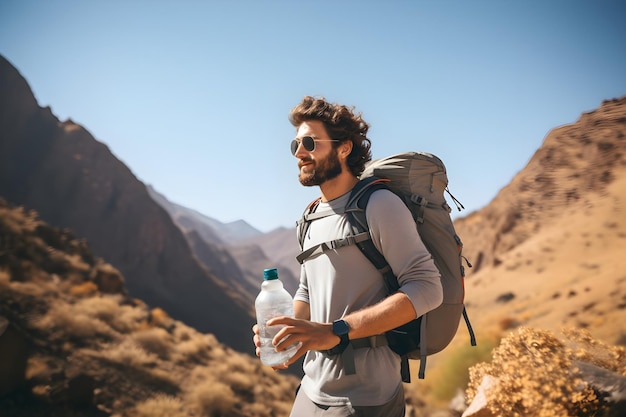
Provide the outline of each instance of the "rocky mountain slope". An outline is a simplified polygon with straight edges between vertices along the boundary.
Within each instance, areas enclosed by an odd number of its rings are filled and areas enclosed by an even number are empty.
[[[35,212],[10,206],[0,198],[0,415],[15,417],[47,416],[86,417],[122,416],[151,417],[159,414],[174,417],[192,416],[267,417],[288,416],[297,379],[263,366],[258,359],[237,352],[217,341],[213,335],[202,333],[172,318],[163,309],[150,307],[141,300],[127,295],[124,278],[118,270],[95,255],[85,241],[77,239],[70,230],[51,227],[39,219]]]
[[[198,261],[184,236],[165,210],[152,200],[146,188],[123,163],[118,160],[103,143],[96,141],[88,131],[71,121],[60,122],[49,109],[39,107],[26,81],[6,59],[0,56],[0,195],[13,204],[36,210],[45,221],[56,227],[71,228],[80,238],[86,238],[93,250],[118,269],[126,278],[126,285],[131,295],[141,298],[150,305],[163,307],[174,317],[201,331],[214,333],[219,340],[241,351],[250,352],[250,328],[255,320],[249,299],[227,285],[228,278],[219,278]],[[220,259],[219,254],[214,254],[214,259]]]
[[[467,277],[467,295],[470,313],[483,328],[529,325],[556,330],[564,326],[588,328],[594,335],[611,343],[626,343],[626,206],[626,97],[604,101],[598,109],[585,113],[574,123],[556,128],[547,135],[541,147],[508,186],[504,187],[488,206],[456,221],[455,227],[465,244],[464,253],[474,264]]]

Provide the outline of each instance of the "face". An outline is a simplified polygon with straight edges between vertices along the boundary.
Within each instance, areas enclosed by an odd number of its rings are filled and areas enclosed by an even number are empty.
[[[342,167],[338,157],[337,149],[333,148],[333,143],[330,139],[322,122],[318,121],[305,121],[298,127],[296,138],[300,139],[305,136],[312,136],[316,139],[314,151],[308,152],[301,143],[295,154],[298,159],[298,166],[300,169],[299,180],[303,186],[310,186],[321,185],[326,181],[337,177],[342,171]]]

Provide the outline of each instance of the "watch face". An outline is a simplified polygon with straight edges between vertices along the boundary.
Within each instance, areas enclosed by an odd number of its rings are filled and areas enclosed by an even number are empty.
[[[333,322],[333,333],[338,336],[347,335],[350,329],[347,323],[343,320],[337,320]]]

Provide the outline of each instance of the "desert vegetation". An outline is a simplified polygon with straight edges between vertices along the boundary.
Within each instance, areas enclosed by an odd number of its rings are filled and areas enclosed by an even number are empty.
[[[624,405],[617,407],[613,404],[609,404],[586,378],[580,368],[586,364],[626,377],[626,349],[622,346],[612,346],[595,339],[583,329],[570,329],[564,332],[561,338],[549,331],[521,327],[504,338],[494,350],[490,361],[477,363],[469,369],[470,380],[467,390],[467,396],[470,401],[476,397],[482,384],[490,380],[491,389],[487,391],[487,407],[493,415],[517,417],[526,416],[583,416],[618,415],[626,410]]]
[[[264,367],[255,357],[237,352],[220,343],[212,334],[201,333],[171,318],[160,308],[151,308],[141,301],[128,296],[123,285],[124,279],[115,268],[93,255],[86,242],[76,239],[70,231],[52,228],[38,219],[36,213],[13,207],[0,200],[0,318],[13,330],[11,340],[6,331],[0,340],[3,366],[13,362],[18,369],[24,361],[20,378],[6,382],[1,374],[0,414],[18,417],[40,415],[86,416],[204,416],[275,417],[288,415],[297,383],[296,378]],[[28,348],[24,357],[5,346],[12,344],[17,346],[18,341]]]

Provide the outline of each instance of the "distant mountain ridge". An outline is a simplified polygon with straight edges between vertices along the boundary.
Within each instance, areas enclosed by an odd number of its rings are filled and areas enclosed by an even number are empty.
[[[152,187],[147,187],[151,197],[165,209],[183,232],[196,256],[210,271],[218,265],[226,266],[219,271],[215,271],[218,276],[222,276],[232,285],[236,285],[238,290],[251,306],[259,290],[262,279],[262,271],[267,268],[278,268],[281,279],[289,293],[295,294],[299,277],[299,265],[295,260],[298,246],[295,237],[295,231],[281,228],[265,234],[255,229],[243,220],[225,224],[184,206],[171,202]],[[213,255],[220,252],[220,259],[218,263]],[[208,246],[214,249],[207,250]]]
[[[170,216],[183,227],[188,227],[193,226],[204,239],[212,243],[219,244],[233,244],[249,238],[257,237],[264,234],[243,220],[239,220],[228,223],[223,223],[195,210],[170,201],[167,197],[160,193],[153,186],[149,185],[147,187],[149,193],[152,198],[170,213]]]

